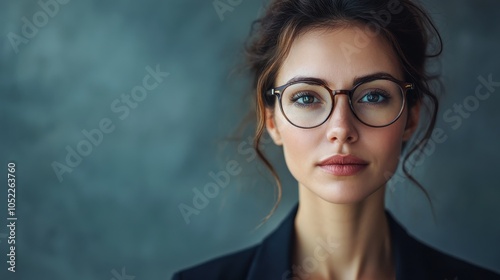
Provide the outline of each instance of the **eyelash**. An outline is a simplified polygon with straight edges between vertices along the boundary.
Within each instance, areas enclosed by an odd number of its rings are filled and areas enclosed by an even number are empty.
[[[320,100],[316,95],[310,92],[298,92],[290,98],[293,103],[297,106],[309,107],[313,104],[303,104],[296,102],[301,98],[307,96],[309,96],[315,99]]]
[[[383,97],[384,97],[385,100],[384,101],[391,99],[391,95],[387,94],[386,92],[381,90],[376,89],[374,90],[369,92],[363,95],[357,102],[360,103],[369,103],[376,104],[381,102],[374,103],[370,102],[360,102],[366,95],[373,94],[377,94]]]

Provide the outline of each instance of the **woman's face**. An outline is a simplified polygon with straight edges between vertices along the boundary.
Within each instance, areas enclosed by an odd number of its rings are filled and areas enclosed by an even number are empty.
[[[355,117],[350,109],[347,94],[335,95],[334,109],[328,120],[319,127],[308,129],[298,128],[289,123],[281,113],[278,102],[273,110],[266,110],[266,123],[267,129],[276,144],[282,145],[287,166],[300,185],[325,200],[334,203],[352,203],[361,201],[384,186],[391,175],[396,170],[403,142],[410,138],[417,125],[418,119],[418,106],[414,107],[409,115],[406,107],[399,119],[389,126],[380,128],[370,127],[362,123]],[[382,72],[386,73],[399,80],[403,80],[403,74],[397,58],[388,42],[380,37],[364,37],[364,42],[360,38],[361,29],[354,27],[314,30],[308,31],[295,39],[288,55],[278,73],[275,86],[282,86],[295,77],[310,77],[324,79],[330,89],[351,89],[356,78]],[[324,162],[335,155],[342,156],[348,155],[357,158],[357,164],[343,166],[336,162]]]

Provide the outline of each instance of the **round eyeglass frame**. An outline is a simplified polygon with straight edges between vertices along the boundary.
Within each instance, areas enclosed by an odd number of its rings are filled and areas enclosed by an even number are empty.
[[[306,129],[310,129],[318,127],[325,123],[330,117],[333,111],[334,105],[334,97],[338,94],[346,94],[348,97],[350,109],[354,116],[362,123],[370,127],[380,128],[389,126],[399,119],[406,105],[406,95],[408,91],[414,89],[414,84],[408,82],[404,82],[391,77],[374,77],[357,83],[351,90],[332,90],[325,84],[318,79],[310,78],[306,78],[290,82],[281,86],[270,89],[264,93],[268,96],[275,96],[279,99],[280,110],[289,123],[296,127]],[[401,108],[397,116],[392,121],[385,125],[371,125],[361,120],[354,110],[352,103],[352,96],[355,90],[360,86],[364,84],[377,80],[388,80],[394,82],[400,87],[403,99]],[[282,105],[282,94],[286,89],[288,87],[298,83],[304,83],[318,85],[323,87],[329,92],[332,102],[330,111],[326,118],[322,122],[317,125],[304,127],[294,124],[287,116],[284,112]]]

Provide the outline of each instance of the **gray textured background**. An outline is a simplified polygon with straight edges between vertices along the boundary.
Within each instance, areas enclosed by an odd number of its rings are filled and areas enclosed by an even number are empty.
[[[268,223],[259,229],[255,228],[273,205],[274,195],[270,178],[248,151],[248,132],[242,139],[226,142],[248,110],[249,79],[239,71],[242,47],[251,23],[259,13],[262,2],[245,0],[220,18],[210,1],[72,1],[59,7],[59,11],[15,52],[8,38],[8,33],[22,34],[23,16],[33,22],[33,15],[42,9],[37,2],[7,0],[0,3],[0,71],[1,177],[6,178],[6,163],[13,159],[17,164],[17,271],[15,275],[6,273],[6,227],[0,226],[0,279],[83,279],[126,279],[125,274],[138,279],[167,279],[178,269],[255,243],[273,229],[296,201],[296,184],[287,172],[279,150],[271,147],[266,148],[282,175],[285,193],[280,207]],[[437,122],[448,137],[414,172],[429,190],[436,210],[436,223],[422,193],[406,182],[396,182],[388,193],[388,206],[415,235],[443,250],[500,272],[500,203],[499,155],[500,125],[499,102],[500,87],[456,126],[444,119],[443,113],[473,96],[481,75],[500,82],[500,23],[497,15],[500,5],[499,1],[446,1],[427,5],[441,30],[445,44],[442,66],[447,93]],[[213,180],[208,173],[223,171],[230,160],[235,160],[243,171],[237,176],[231,176],[229,184],[186,224],[178,208],[181,203],[192,204],[193,188],[201,189]],[[65,163],[66,146],[75,148],[84,138],[82,131],[96,129],[103,118],[109,118],[115,127],[82,161],[59,181],[52,167],[54,161]],[[171,74],[125,116],[110,109],[111,103],[142,83],[148,65]],[[4,225],[6,217],[6,186],[0,192],[0,221]]]

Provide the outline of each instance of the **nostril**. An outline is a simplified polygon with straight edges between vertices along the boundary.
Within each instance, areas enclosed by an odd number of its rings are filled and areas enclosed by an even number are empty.
[[[358,137],[358,132],[355,123],[356,121],[354,116],[350,115],[350,110],[349,111],[339,112],[330,119],[326,124],[326,130],[327,128],[326,136],[330,142],[351,143],[356,141]]]

